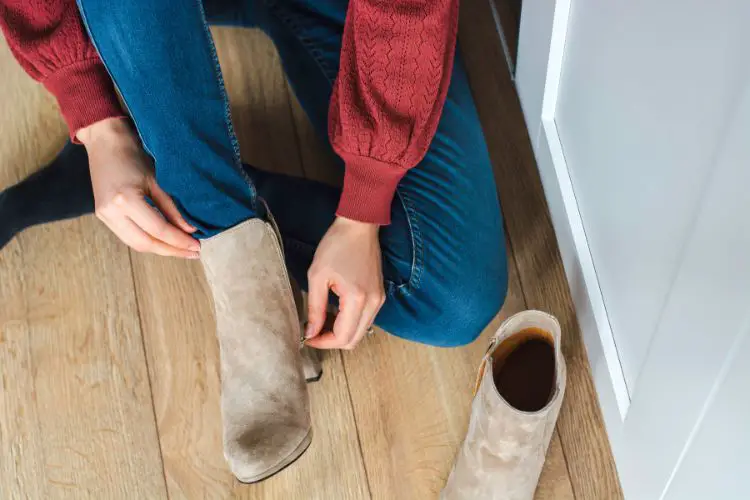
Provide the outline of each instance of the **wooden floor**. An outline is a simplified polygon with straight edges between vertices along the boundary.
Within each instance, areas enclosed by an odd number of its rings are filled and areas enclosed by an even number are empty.
[[[354,352],[327,354],[323,381],[310,386],[316,436],[310,450],[292,467],[261,485],[245,486],[235,482],[225,466],[220,445],[219,373],[213,323],[206,286],[199,264],[129,253],[94,217],[29,230],[0,254],[0,499],[20,498],[129,499],[187,498],[420,500],[436,498],[448,474],[454,454],[465,432],[475,370],[486,344],[484,339],[462,349],[444,350],[412,344],[381,334],[369,339]],[[567,394],[537,494],[542,500],[610,500],[621,496],[577,325],[520,109],[485,0],[466,0],[462,6],[461,44],[495,166],[510,246],[510,291],[505,307],[485,335],[485,339],[502,318],[525,308],[539,308],[556,314],[564,326],[564,350],[569,369]],[[258,166],[335,182],[340,174],[330,171],[328,157],[289,90],[272,43],[258,33],[222,28],[215,33],[245,160]],[[0,187],[16,181],[50,159],[64,141],[65,131],[51,99],[25,77],[3,45],[0,51],[3,84],[0,105]]]

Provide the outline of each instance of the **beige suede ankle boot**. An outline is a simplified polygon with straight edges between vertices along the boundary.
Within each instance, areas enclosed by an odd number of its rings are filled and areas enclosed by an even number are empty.
[[[249,483],[259,481],[271,476],[296,460],[309,446],[311,439],[311,426],[308,397],[300,348],[300,325],[278,237],[272,225],[254,218],[202,242],[201,258],[214,300],[221,360],[223,438],[225,456],[237,480]]]
[[[459,452],[453,469],[441,496],[441,500],[529,500],[533,498],[563,398],[566,381],[566,369],[560,346],[560,325],[554,317],[538,311],[523,311],[506,320],[495,335],[480,366],[467,436]]]

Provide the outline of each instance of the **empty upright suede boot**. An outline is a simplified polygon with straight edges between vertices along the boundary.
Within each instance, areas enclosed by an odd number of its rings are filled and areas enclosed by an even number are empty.
[[[560,325],[554,317],[540,311],[524,311],[506,320],[495,335],[480,366],[467,436],[459,452],[453,469],[441,496],[441,500],[531,500],[534,495],[563,398],[566,380],[566,369],[560,346]]]
[[[201,258],[214,299],[221,361],[223,437],[225,456],[235,476],[242,482],[256,482],[271,476],[296,460],[311,443],[311,424],[307,391],[300,348],[300,326],[278,236],[273,226],[259,219],[252,219],[202,242]]]

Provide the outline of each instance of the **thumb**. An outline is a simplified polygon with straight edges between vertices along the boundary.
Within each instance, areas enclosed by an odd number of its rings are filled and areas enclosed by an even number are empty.
[[[311,338],[317,336],[321,331],[325,323],[329,289],[327,279],[318,275],[308,277],[308,295],[307,308],[308,324],[305,333],[305,338]]]

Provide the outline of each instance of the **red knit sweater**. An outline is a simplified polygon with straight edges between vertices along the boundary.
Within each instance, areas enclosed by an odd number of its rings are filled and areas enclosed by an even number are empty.
[[[390,223],[390,207],[396,187],[403,176],[423,158],[434,136],[447,93],[455,48],[459,0],[350,0],[343,38],[340,68],[330,105],[329,118],[329,134],[333,147],[346,163],[344,187],[338,211],[341,216],[360,221],[384,224]],[[25,70],[48,89],[57,99],[72,136],[81,128],[108,117],[123,116],[111,81],[84,29],[74,0],[0,0],[0,23],[13,53]]]

